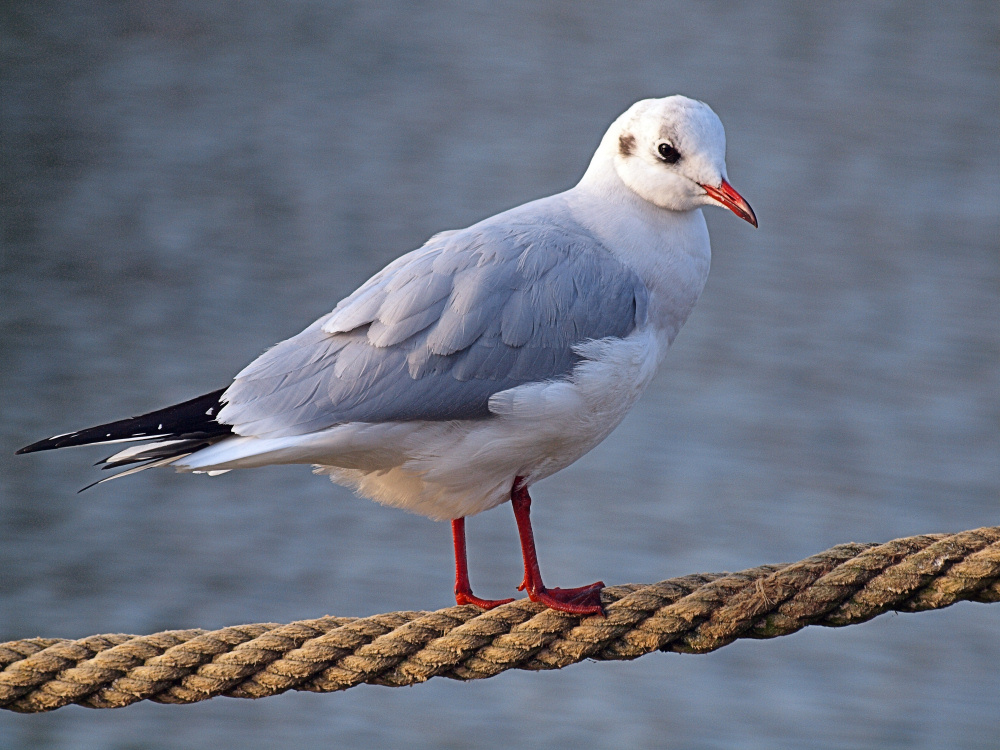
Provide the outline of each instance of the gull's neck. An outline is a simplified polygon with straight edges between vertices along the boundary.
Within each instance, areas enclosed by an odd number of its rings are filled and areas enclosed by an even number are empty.
[[[707,280],[711,257],[707,227],[701,210],[674,211],[660,208],[639,197],[622,181],[614,168],[613,155],[617,136],[613,137],[609,150],[609,131],[580,182],[562,196],[574,218],[600,239],[603,245],[637,273],[650,293],[649,321],[669,346],[694,306]]]
[[[623,181],[614,166],[620,128],[613,126],[604,136],[587,169],[577,185],[569,191],[579,201],[591,204],[591,209],[601,206],[605,207],[603,218],[613,225],[622,225],[623,234],[629,234],[626,224],[634,232],[640,224],[668,235],[683,236],[685,230],[703,222],[700,210],[675,211],[661,208],[640,197]]]
[[[623,260],[639,270],[646,265],[660,266],[664,260],[689,256],[711,258],[706,224],[701,209],[675,211],[658,207],[640,197],[626,185],[614,168],[613,153],[609,153],[607,134],[587,170],[577,185],[562,195],[574,216]]]

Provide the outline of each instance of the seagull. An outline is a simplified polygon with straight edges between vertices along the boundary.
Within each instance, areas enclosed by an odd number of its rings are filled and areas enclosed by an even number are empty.
[[[724,128],[716,114],[703,102],[678,95],[636,102],[609,126],[580,182],[569,190],[515,207],[462,229],[442,232],[393,262],[299,334],[274,346],[244,368],[228,387],[151,413],[49,438],[18,450],[24,453],[81,445],[141,441],[99,462],[105,468],[131,467],[100,482],[157,466],[213,475],[237,469],[279,464],[312,464],[315,471],[380,503],[452,523],[456,602],[491,609],[514,599],[487,600],[473,594],[466,565],[465,518],[511,501],[522,549],[525,575],[518,589],[548,608],[579,615],[600,615],[602,582],[568,589],[546,587],[541,578],[530,515],[529,487],[578,460],[611,434],[646,389],[706,284],[712,255],[702,206],[723,206],[756,227],[754,210],[727,181]]]

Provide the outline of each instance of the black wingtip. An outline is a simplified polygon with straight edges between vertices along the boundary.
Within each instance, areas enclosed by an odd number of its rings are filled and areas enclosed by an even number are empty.
[[[87,444],[101,441],[97,438],[91,433],[97,432],[103,436],[107,433],[102,432],[107,425],[103,425],[98,427],[60,435],[52,436],[23,447],[15,451],[15,455],[19,455]]]
[[[45,445],[53,440],[50,438],[45,439],[21,448],[15,451],[14,455],[20,455],[35,452],[52,449],[56,446],[53,445]]]
[[[202,438],[222,436],[231,433],[231,426],[218,423],[215,418],[221,407],[221,397],[226,389],[221,389],[208,394],[146,414],[44,439],[21,448],[14,453],[16,455],[83,445],[131,441],[152,441],[178,437],[193,437]]]

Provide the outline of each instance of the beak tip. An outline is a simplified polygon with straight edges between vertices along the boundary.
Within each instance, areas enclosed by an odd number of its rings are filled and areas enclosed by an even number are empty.
[[[716,188],[706,185],[701,185],[707,195],[720,205],[730,210],[736,215],[751,224],[754,228],[758,228],[758,223],[754,212],[747,201],[723,178],[720,187]]]

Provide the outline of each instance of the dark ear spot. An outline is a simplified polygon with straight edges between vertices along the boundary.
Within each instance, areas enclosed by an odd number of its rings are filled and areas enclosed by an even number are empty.
[[[636,143],[635,137],[628,133],[622,133],[619,138],[619,152],[622,157],[627,157],[631,155],[635,149]]]

